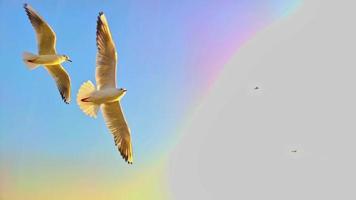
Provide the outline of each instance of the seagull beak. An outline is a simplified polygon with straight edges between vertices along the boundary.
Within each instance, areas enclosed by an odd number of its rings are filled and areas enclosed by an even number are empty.
[[[124,89],[122,90],[125,92],[128,90]]]
[[[69,59],[69,60],[66,61],[72,62],[73,61]]]

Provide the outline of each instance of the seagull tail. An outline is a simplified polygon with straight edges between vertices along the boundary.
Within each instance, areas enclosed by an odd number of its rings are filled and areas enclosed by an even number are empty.
[[[26,65],[28,69],[32,70],[38,67],[39,65],[33,62],[32,61],[36,59],[38,56],[34,54],[28,52],[24,52],[23,55],[23,60]]]
[[[88,101],[88,97],[90,97],[90,94],[96,90],[95,87],[91,81],[87,81],[82,84],[78,92],[77,97],[77,102],[81,110],[88,116],[96,118],[99,109],[99,105],[92,102]]]

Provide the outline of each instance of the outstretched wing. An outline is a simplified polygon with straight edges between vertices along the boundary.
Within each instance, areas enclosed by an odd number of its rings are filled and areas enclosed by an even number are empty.
[[[113,135],[114,136],[115,144],[123,158],[130,164],[132,164],[133,160],[132,147],[131,141],[130,130],[128,126],[123,113],[121,107],[120,103],[112,102],[114,103],[108,103],[102,104],[102,112],[107,126],[110,131]]]
[[[99,90],[103,88],[116,88],[116,73],[117,55],[116,50],[106,18],[104,14],[100,12],[98,17],[97,24],[96,40],[98,49],[96,61],[96,82]]]
[[[62,66],[58,64],[59,65],[46,65],[45,68],[53,78],[55,81],[62,98],[65,103],[69,104],[71,98],[70,97],[70,77]]]
[[[30,20],[30,21],[34,28],[36,33],[38,48],[39,55],[47,55],[56,54],[55,46],[56,44],[56,36],[54,32],[50,26],[46,23],[44,19],[42,19],[32,7],[27,4],[24,4],[24,7],[27,14]]]

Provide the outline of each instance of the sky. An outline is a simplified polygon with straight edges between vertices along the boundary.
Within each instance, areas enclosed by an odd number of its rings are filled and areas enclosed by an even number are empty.
[[[53,80],[42,67],[29,72],[21,60],[22,51],[37,53],[37,48],[34,31],[24,11],[22,1],[14,1],[0,0],[0,56],[6,76],[1,79],[0,97],[1,101],[0,120],[0,197],[7,199],[44,199],[50,195],[57,198],[64,197],[68,199],[117,199],[122,194],[127,199],[165,199],[164,194],[169,193],[169,189],[164,183],[166,158],[171,148],[179,141],[181,128],[189,121],[191,113],[209,91],[227,61],[259,31],[287,16],[303,4],[300,0],[287,0],[247,1],[243,0],[229,1],[142,1],[138,2],[116,1],[52,1],[31,1],[27,2],[49,23],[57,35],[57,53],[68,55],[74,63],[63,63],[71,77],[72,85],[72,101],[70,105],[63,104]],[[95,43],[96,19],[99,11],[103,11],[107,17],[118,52],[119,61],[117,74],[118,86],[129,90],[121,102],[132,133],[134,156],[134,164],[130,167],[123,161],[115,148],[113,139],[106,127],[101,115],[96,119],[91,119],[83,114],[75,102],[76,93],[83,82],[89,80],[94,81],[96,47]]]
[[[356,85],[355,72],[356,61],[354,54],[356,28],[353,24],[356,14],[353,10],[356,2],[348,1],[317,0],[307,0],[293,13],[257,33],[225,64],[222,71],[210,90],[209,94],[204,97],[183,131],[183,136],[169,155],[168,168],[168,182],[174,199],[196,199],[213,200],[217,199],[272,200],[356,199],[354,187],[356,161],[355,134],[356,93],[353,86]]]

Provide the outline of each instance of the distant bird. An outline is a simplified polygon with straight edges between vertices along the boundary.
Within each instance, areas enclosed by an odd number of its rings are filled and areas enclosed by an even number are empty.
[[[55,49],[56,43],[56,37],[55,33],[49,25],[38,15],[34,9],[27,4],[24,4],[24,8],[33,27],[34,27],[36,34],[38,46],[38,55],[33,54],[28,52],[23,52],[23,60],[29,69],[32,70],[36,68],[40,65],[43,65],[56,82],[59,91],[64,102],[68,104],[70,101],[70,78],[65,70],[61,65],[61,63],[67,61],[72,62],[67,55],[61,55],[57,54]]]
[[[260,88],[257,86],[253,89],[258,90]]]
[[[293,150],[290,152],[295,153],[297,152],[297,150]]]
[[[77,93],[77,102],[81,110],[88,116],[96,118],[99,107],[101,106],[102,112],[107,126],[114,137],[115,144],[124,159],[131,165],[133,161],[132,146],[131,141],[130,130],[124,116],[120,103],[121,98],[125,95],[126,89],[121,88],[117,89],[116,86],[116,75],[117,55],[115,45],[111,35],[107,20],[103,12],[100,11],[97,22],[96,41],[98,50],[96,60],[96,76],[97,90],[91,81],[84,82]]]

